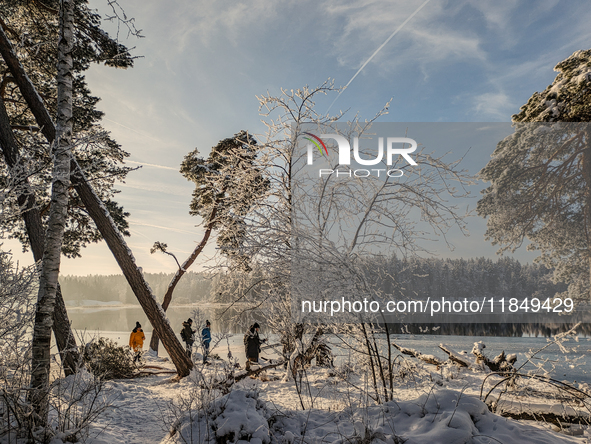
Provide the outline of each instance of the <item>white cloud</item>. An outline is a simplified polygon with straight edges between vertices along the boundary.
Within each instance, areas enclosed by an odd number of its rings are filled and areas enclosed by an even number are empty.
[[[482,118],[489,120],[507,120],[508,117],[516,112],[516,105],[512,99],[506,94],[503,92],[488,92],[474,97],[474,101],[473,110]]]
[[[224,0],[212,2],[177,2],[174,8],[175,12],[173,19],[175,26],[169,33],[173,44],[172,48],[180,52],[196,41],[208,47],[215,47],[218,39],[226,39],[236,45],[253,33],[263,32],[266,24],[275,20],[279,11],[290,3],[285,0],[279,1],[255,0],[247,2],[241,1]],[[169,4],[163,4],[161,8],[170,8]]]
[[[142,179],[138,180],[134,179],[128,179],[123,183],[118,185],[118,188],[123,190],[127,188],[144,191],[154,192],[185,197],[191,195],[193,187],[187,182],[187,186],[184,186],[179,183],[173,183],[177,181],[166,182],[168,181],[156,181],[148,179]],[[149,199],[156,201],[155,197],[150,195]]]
[[[182,233],[186,234],[195,235],[197,231],[193,230],[189,231],[190,230],[185,230],[169,226],[163,226],[145,223],[134,219],[129,219],[129,221],[130,225],[135,226],[141,226],[160,229],[177,233]]]

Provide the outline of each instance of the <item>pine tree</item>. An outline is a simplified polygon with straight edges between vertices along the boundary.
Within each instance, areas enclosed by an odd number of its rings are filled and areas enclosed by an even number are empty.
[[[126,47],[120,44],[100,28],[101,17],[89,9],[86,0],[75,0],[73,15],[73,51],[72,82],[73,86],[72,117],[73,134],[77,142],[73,152],[86,175],[93,183],[96,192],[109,209],[112,217],[124,234],[128,234],[127,214],[113,199],[117,192],[113,186],[116,180],[122,180],[130,169],[120,164],[128,155],[108,134],[99,124],[103,114],[95,108],[100,99],[92,95],[86,83],[84,73],[92,63],[103,63],[109,66],[124,68],[133,67],[133,59]],[[58,1],[0,0],[1,14],[0,23],[4,36],[51,115],[55,115],[57,111],[57,87]],[[44,223],[48,221],[51,183],[51,155],[48,144],[41,133],[40,125],[31,112],[5,59],[0,59],[0,91],[14,134],[20,147],[18,158],[21,169],[28,172],[37,207]],[[85,244],[101,241],[101,236],[83,206],[78,195],[70,189],[68,196],[68,222],[64,234],[63,253],[69,257],[77,257]],[[23,222],[16,194],[9,202],[2,223],[4,229],[21,242],[25,248],[30,247],[29,238]],[[8,181],[9,170],[0,163],[0,181]],[[8,44],[3,44],[3,51],[7,50]]]
[[[54,125],[51,121],[37,122],[19,88],[18,67],[13,62],[18,59],[21,66],[26,66],[27,72],[20,70],[20,74],[34,81],[38,94],[48,108],[55,113],[57,108],[56,65],[58,38],[58,1],[18,1],[0,1],[2,12],[0,20],[0,49],[4,57],[0,60],[1,75],[0,92],[0,143],[5,164],[0,163],[0,183],[14,183],[18,184],[3,202],[2,228],[12,237],[20,240],[24,248],[31,248],[35,261],[42,260],[45,239],[45,229],[50,213],[50,199],[52,155],[49,145],[41,133],[40,124],[47,130]],[[132,66],[133,60],[127,49],[108,36],[100,27],[100,16],[88,9],[86,0],[76,0],[73,5],[72,32],[74,60],[70,70],[73,84],[72,116],[71,121],[77,141],[84,141],[73,148],[79,161],[93,180],[99,195],[104,199],[119,227],[125,234],[127,228],[126,213],[111,199],[115,192],[113,185],[115,179],[125,177],[128,169],[118,164],[127,155],[98,124],[103,114],[94,108],[99,99],[91,95],[84,80],[84,72],[92,61],[123,68]],[[68,219],[64,229],[62,252],[71,257],[79,256],[79,251],[86,243],[100,241],[101,235],[84,209],[77,194],[70,189],[67,194]],[[78,362],[75,338],[72,333],[61,291],[58,284],[55,304],[53,328],[66,375],[74,371]]]
[[[116,222],[117,216],[105,201],[101,200],[100,190],[96,191],[90,183],[80,164],[75,157],[70,157],[71,182],[76,193],[88,214],[96,226],[97,232],[106,242],[153,327],[157,331],[171,358],[176,367],[179,377],[188,375],[192,367],[192,363],[174,333],[160,306],[156,301],[145,279],[123,237],[124,231],[119,230]],[[33,116],[40,132],[51,146],[55,141],[57,132],[47,107],[14,51],[4,32],[0,36],[0,51],[19,93]],[[83,0],[77,0],[76,5],[85,4]]]
[[[250,270],[250,257],[241,252],[241,248],[245,233],[244,221],[253,205],[265,195],[269,185],[260,168],[256,167],[257,141],[244,130],[229,138],[224,139],[212,148],[208,157],[204,160],[197,148],[185,156],[180,171],[186,179],[194,182],[195,188],[190,206],[190,215],[199,216],[204,220],[205,232],[202,239],[187,259],[181,265],[173,254],[167,251],[167,245],[160,242],[155,243],[150,252],[160,251],[170,255],[177,261],[178,269],[167,288],[162,305],[163,310],[166,311],[172,299],[173,292],[180,280],[204,249],[213,230],[217,230],[217,244],[223,255],[229,259],[234,266],[246,271]],[[157,334],[153,334],[150,344],[150,349],[157,352],[159,340]]]
[[[554,278],[569,284],[569,294],[573,297],[590,296],[591,241],[591,128],[588,123],[591,118],[591,50],[576,52],[554,67],[558,74],[553,83],[542,92],[536,92],[513,118],[516,132],[499,143],[490,161],[480,173],[481,178],[491,183],[476,207],[478,214],[488,218],[486,238],[501,246],[500,251],[514,251],[527,241],[527,249],[540,251],[539,261],[554,269]]]

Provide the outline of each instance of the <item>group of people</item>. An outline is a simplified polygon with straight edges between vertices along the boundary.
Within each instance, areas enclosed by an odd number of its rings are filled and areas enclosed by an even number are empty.
[[[254,323],[249,328],[245,334],[243,339],[247,361],[246,365],[247,371],[254,364],[258,364],[259,356],[261,349],[261,344],[267,341],[267,339],[261,339],[259,335],[260,327],[259,323]],[[145,338],[140,322],[136,322],[136,325],[130,335],[129,344],[134,353],[134,362],[139,361]],[[186,343],[186,350],[189,357],[192,355],[192,350],[195,340],[195,334],[197,331],[192,328],[193,321],[190,317],[187,321],[182,321],[183,328],[181,331],[181,339]],[[206,320],[205,326],[201,331],[201,343],[204,352],[202,361],[206,364],[209,353],[211,338],[211,325],[209,320]]]
[[[183,328],[181,331],[181,338],[185,343],[188,356],[191,357],[192,353],[192,349],[194,342],[194,336],[197,331],[192,328],[193,321],[190,317],[188,320],[183,322]],[[201,343],[203,347],[203,362],[206,363],[207,361],[207,357],[209,354],[209,348],[211,340],[211,333],[210,329],[211,325],[209,320],[206,320],[205,325],[201,332]]]
[[[145,336],[140,323],[136,321],[136,326],[131,332],[129,340],[129,346],[134,353],[134,362],[139,361],[145,340]],[[181,332],[181,338],[186,344],[187,353],[190,357],[196,331],[192,329],[192,325],[193,321],[190,317],[188,320],[183,322],[183,328]],[[205,326],[202,330],[201,335],[201,343],[204,349],[204,354],[203,359],[205,363],[209,352],[209,347],[211,340],[210,324],[209,320],[206,320]]]

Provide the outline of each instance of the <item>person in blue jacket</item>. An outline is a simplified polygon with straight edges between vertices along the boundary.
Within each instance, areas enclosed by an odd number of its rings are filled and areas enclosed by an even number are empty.
[[[209,354],[209,348],[211,340],[211,334],[210,329],[211,325],[208,319],[206,322],[205,326],[202,330],[201,335],[201,339],[203,346],[204,351],[203,360],[204,364],[206,362],[208,354]]]

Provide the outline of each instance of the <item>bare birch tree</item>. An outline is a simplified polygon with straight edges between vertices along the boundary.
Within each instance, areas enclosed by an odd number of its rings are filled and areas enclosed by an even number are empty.
[[[53,148],[53,164],[52,199],[43,255],[32,345],[31,385],[32,389],[30,399],[37,415],[37,425],[46,426],[49,404],[48,392],[49,388],[51,335],[64,229],[66,221],[68,194],[70,183],[70,167],[72,136],[72,80],[73,22],[74,0],[62,0],[60,4],[60,32],[58,46],[58,104],[56,136]]]
[[[310,319],[294,315],[292,304],[297,293],[305,290],[319,298],[330,297],[331,293],[321,294],[327,283],[314,277],[318,269],[322,271],[321,277],[329,277],[336,288],[354,290],[356,294],[374,291],[366,273],[364,258],[394,252],[410,256],[426,249],[421,241],[438,236],[446,242],[446,233],[452,225],[464,230],[464,221],[452,199],[465,195],[464,185],[470,184],[470,177],[458,167],[459,161],[449,161],[423,150],[414,154],[418,167],[398,160],[396,165],[387,166],[385,158],[382,168],[396,168],[408,175],[404,181],[382,176],[372,179],[335,180],[335,176],[312,177],[304,173],[305,154],[297,144],[309,129],[334,128],[341,117],[318,113],[314,102],[322,95],[337,91],[329,81],[316,88],[305,87],[297,90],[283,90],[279,97],[268,94],[259,98],[262,114],[268,129],[261,162],[267,172],[271,186],[264,204],[258,206],[256,214],[247,221],[245,251],[263,272],[263,278],[257,281],[247,278],[242,287],[241,300],[249,300],[252,308],[266,305],[262,313],[273,330],[280,335],[284,354],[289,361],[288,377],[293,376],[314,358],[314,353],[322,342],[318,335],[324,321],[315,319],[316,327],[310,330]],[[362,323],[346,329],[360,335],[366,355],[371,353],[378,401],[392,399],[391,376],[385,369],[391,367],[392,354],[376,346],[377,326]],[[355,117],[346,127],[347,136],[362,136],[368,132],[375,120],[387,111],[387,106],[370,121],[361,121]],[[256,285],[257,293],[250,295]]]

